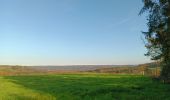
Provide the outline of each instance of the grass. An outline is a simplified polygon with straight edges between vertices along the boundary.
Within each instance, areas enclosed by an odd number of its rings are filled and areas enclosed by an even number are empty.
[[[43,75],[21,76],[1,76],[0,79],[0,100],[170,100],[170,85],[166,84],[164,84],[154,81],[148,77],[136,75],[123,75],[101,74],[61,74],[59,75]]]

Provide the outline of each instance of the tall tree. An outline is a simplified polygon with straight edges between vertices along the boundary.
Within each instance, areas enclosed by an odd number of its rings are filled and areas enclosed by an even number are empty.
[[[149,51],[145,54],[148,56],[151,56],[151,59],[154,60],[160,60],[162,63],[162,67],[161,76],[166,79],[170,78],[170,0],[142,0],[144,4],[144,5],[139,14],[141,15],[142,13],[147,12],[148,12],[147,20],[148,20],[147,24],[148,28],[148,31],[147,32],[143,32],[147,41],[145,46],[148,50]]]

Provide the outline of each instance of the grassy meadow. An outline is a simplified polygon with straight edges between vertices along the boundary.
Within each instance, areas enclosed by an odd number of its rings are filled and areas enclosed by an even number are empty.
[[[154,81],[150,78],[145,76],[135,75],[124,75],[102,74],[57,74],[55,75],[30,75],[8,76],[0,76],[0,100],[170,100],[170,85],[161,83],[156,81]]]

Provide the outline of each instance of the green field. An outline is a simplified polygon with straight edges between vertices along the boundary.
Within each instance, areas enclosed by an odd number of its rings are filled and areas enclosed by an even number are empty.
[[[152,81],[152,79],[148,77],[132,75],[121,75],[101,74],[64,74],[60,75],[42,75],[20,76],[1,76],[0,79],[0,100],[170,100],[170,85],[164,84],[154,81]]]

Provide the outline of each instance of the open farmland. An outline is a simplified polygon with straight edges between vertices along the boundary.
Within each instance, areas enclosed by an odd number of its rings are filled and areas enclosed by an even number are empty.
[[[145,76],[135,75],[121,75],[105,74],[101,74],[89,73],[87,74],[63,74],[47,75],[49,74],[43,75],[25,75],[13,76],[1,76],[0,79],[0,100],[170,100],[170,85],[161,83],[156,81],[154,81],[150,78]]]

